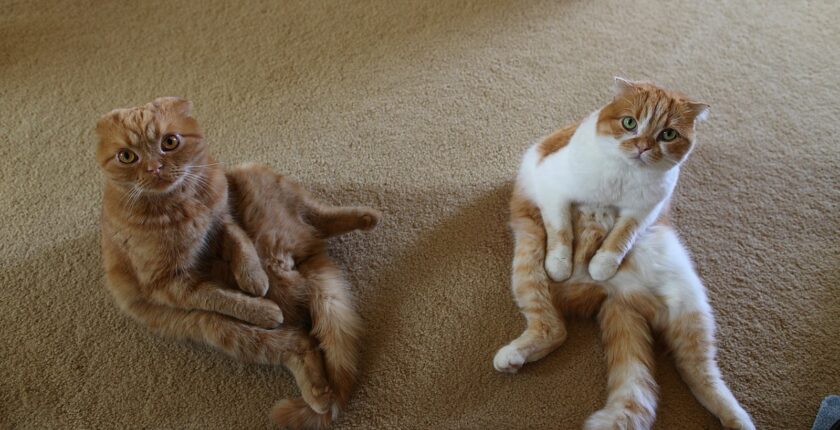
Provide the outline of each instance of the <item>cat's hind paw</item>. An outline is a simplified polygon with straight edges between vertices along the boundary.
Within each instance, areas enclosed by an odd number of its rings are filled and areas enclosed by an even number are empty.
[[[650,429],[655,415],[643,412],[639,413],[626,408],[616,407],[609,407],[600,410],[591,415],[584,424],[584,430],[645,430]]]
[[[558,247],[549,251],[545,259],[545,268],[546,272],[553,281],[558,282],[566,280],[571,276],[573,268],[572,254],[570,247]]]
[[[494,367],[497,371],[505,373],[516,373],[524,364],[526,360],[526,357],[522,355],[518,348],[510,344],[501,348],[496,354],[493,361]]]
[[[726,429],[733,430],[755,430],[756,428],[754,424],[749,416],[745,411],[741,410],[738,416],[733,417],[729,418],[721,418],[721,422],[722,426]]]
[[[281,276],[287,272],[294,270],[295,266],[295,262],[293,256],[289,253],[276,253],[273,257],[268,259],[267,264],[268,268],[277,276]]]
[[[324,414],[330,411],[332,400],[332,393],[330,387],[325,384],[321,386],[316,386],[314,385],[307,390],[302,388],[302,395],[305,401],[313,410],[319,414]]]
[[[362,230],[371,230],[377,226],[381,220],[382,214],[380,211],[374,209],[368,208],[364,208],[359,218],[359,228]]]
[[[617,254],[613,252],[603,251],[598,251],[591,260],[589,266],[589,273],[592,278],[597,281],[604,281],[613,277],[616,273],[621,262],[621,257]]]

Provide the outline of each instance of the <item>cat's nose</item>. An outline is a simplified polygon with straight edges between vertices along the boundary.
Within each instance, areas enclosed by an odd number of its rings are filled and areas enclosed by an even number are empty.
[[[644,153],[646,151],[651,149],[651,147],[645,141],[641,140],[638,140],[634,142],[634,143],[640,154]]]
[[[159,175],[162,164],[159,162],[154,162],[147,164],[146,169],[147,172],[152,173]]]

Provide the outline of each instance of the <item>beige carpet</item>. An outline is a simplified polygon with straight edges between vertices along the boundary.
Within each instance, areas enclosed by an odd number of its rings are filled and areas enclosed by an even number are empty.
[[[136,105],[163,94],[190,97],[218,158],[232,163],[254,159],[298,178],[326,200],[380,207],[388,217],[373,235],[354,234],[334,243],[334,255],[347,267],[367,325],[363,377],[350,407],[336,429],[575,429],[605,401],[605,366],[595,324],[573,320],[568,343],[515,377],[497,374],[490,363],[495,350],[521,331],[523,324],[508,291],[511,238],[506,226],[506,203],[521,151],[534,139],[608,101],[612,75],[656,80],[713,105],[710,122],[699,127],[700,145],[686,166],[676,200],[676,221],[707,285],[719,322],[720,363],[726,380],[762,429],[809,429],[823,395],[840,392],[840,216],[840,25],[840,6],[836,2],[556,1],[393,2],[185,1],[0,1],[0,423],[1,428],[188,428],[247,429],[268,427],[267,411],[276,400],[297,393],[288,374],[280,369],[239,364],[209,350],[158,339],[117,312],[103,287],[98,236],[101,176],[94,161],[93,126],[99,115],[114,107]],[[717,429],[720,424],[695,401],[661,348],[656,375],[662,386],[657,429]]]

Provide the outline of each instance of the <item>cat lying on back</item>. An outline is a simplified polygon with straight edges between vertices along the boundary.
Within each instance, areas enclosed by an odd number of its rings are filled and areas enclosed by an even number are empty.
[[[291,181],[262,166],[241,166],[226,173],[210,156],[197,122],[191,116],[191,102],[177,98],[160,98],[141,107],[114,110],[99,120],[96,130],[100,140],[96,156],[106,178],[103,195],[102,248],[107,286],[121,310],[159,334],[171,337],[205,343],[243,361],[285,365],[294,376],[304,398],[281,401],[271,413],[276,423],[293,428],[319,428],[328,425],[347,401],[356,380],[360,323],[346,281],[325,252],[324,239],[356,229],[373,229],[380,215],[372,209],[332,207],[319,203]]]
[[[653,85],[617,80],[617,91],[614,100],[575,125],[563,128],[530,147],[524,156],[511,201],[511,226],[515,239],[512,282],[513,295],[526,320],[525,332],[498,351],[493,362],[498,371],[515,373],[527,362],[537,361],[559,347],[567,337],[562,312],[598,317],[609,371],[607,404],[586,421],[585,430],[647,430],[653,425],[657,400],[653,370],[652,329],[660,333],[672,351],[681,375],[697,399],[729,429],[755,430],[754,424],[723,381],[715,359],[714,321],[703,285],[674,229],[667,224],[667,203],[677,179],[679,165],[693,148],[695,122],[704,118],[709,107]]]

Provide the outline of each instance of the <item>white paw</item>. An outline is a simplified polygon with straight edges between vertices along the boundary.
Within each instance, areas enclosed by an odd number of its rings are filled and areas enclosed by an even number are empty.
[[[735,417],[726,419],[722,418],[721,422],[724,428],[728,429],[737,430],[755,430],[756,428],[748,414],[744,410],[740,410],[737,417]]]
[[[569,278],[572,273],[573,265],[571,251],[569,247],[559,246],[548,252],[545,261],[545,268],[547,273],[552,280],[556,282],[560,282]]]
[[[589,273],[592,278],[597,281],[604,281],[614,276],[621,262],[619,255],[613,252],[598,251],[591,260],[589,266]]]
[[[494,358],[494,366],[497,371],[508,373],[516,373],[525,363],[526,359],[517,348],[510,344],[501,348],[496,354]]]

